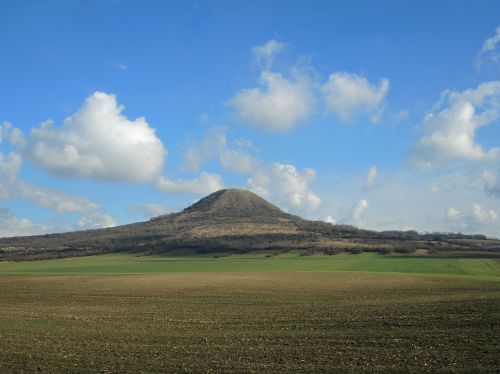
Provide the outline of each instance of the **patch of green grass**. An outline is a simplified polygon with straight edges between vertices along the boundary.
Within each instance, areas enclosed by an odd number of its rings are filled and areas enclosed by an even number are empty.
[[[0,263],[0,273],[51,274],[138,274],[184,272],[279,272],[283,271],[292,272],[332,272],[336,271],[367,272],[389,272],[415,274],[434,274],[460,276],[470,276],[486,279],[500,279],[500,264],[496,258],[475,258],[424,256],[390,255],[381,255],[374,253],[353,254],[300,256],[297,252],[288,253],[273,257],[266,257],[264,252],[242,255],[234,255],[217,258],[212,254],[184,256],[163,255],[159,256],[136,256],[129,254],[115,254],[41,261],[12,263]]]
[[[315,372],[444,372],[493,373],[499,369],[498,340],[500,333],[500,283],[459,278],[366,273],[266,272],[256,273],[212,272],[109,276],[105,275],[0,275],[0,372],[70,372],[74,373],[105,372],[292,372],[300,373]],[[104,261],[131,261],[125,256],[106,256]],[[160,259],[149,263],[164,264]]]

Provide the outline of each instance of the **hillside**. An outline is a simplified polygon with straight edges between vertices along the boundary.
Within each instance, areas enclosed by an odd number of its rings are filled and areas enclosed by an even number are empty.
[[[395,251],[423,253],[448,250],[461,251],[469,250],[500,251],[500,241],[487,239],[482,236],[470,236],[458,234],[420,234],[414,231],[390,231],[378,232],[358,229],[348,225],[334,225],[317,221],[309,221],[285,212],[252,192],[236,189],[225,189],[213,193],[180,212],[153,218],[147,221],[112,228],[35,236],[7,238],[0,239],[0,260],[28,260],[77,256],[117,252],[130,252],[147,255],[163,253],[178,250],[188,250],[194,252],[236,252],[241,253],[257,250],[269,250],[271,254],[297,249],[307,254],[319,251],[331,254],[347,251],[357,252],[364,251],[387,253]]]

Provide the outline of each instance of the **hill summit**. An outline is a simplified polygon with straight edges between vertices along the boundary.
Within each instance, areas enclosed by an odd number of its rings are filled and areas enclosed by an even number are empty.
[[[283,218],[291,216],[274,205],[252,192],[240,189],[224,189],[215,192],[209,195],[187,208],[183,210],[182,214],[198,212],[212,216],[227,217],[235,217],[260,218],[264,217],[269,218],[273,217],[278,218]]]

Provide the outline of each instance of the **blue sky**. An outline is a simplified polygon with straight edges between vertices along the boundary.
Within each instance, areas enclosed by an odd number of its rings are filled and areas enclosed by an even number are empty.
[[[0,236],[40,233],[124,224],[183,208],[199,198],[224,186],[250,189],[285,209],[309,218],[378,229],[478,232],[500,237],[500,4],[495,1],[404,2],[390,1],[309,2],[301,1],[67,1],[2,1],[0,5]]]

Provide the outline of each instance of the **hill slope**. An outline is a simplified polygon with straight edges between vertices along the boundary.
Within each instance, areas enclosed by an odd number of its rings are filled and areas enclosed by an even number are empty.
[[[351,226],[330,224],[322,222],[310,221],[286,213],[277,207],[251,192],[237,189],[224,189],[211,194],[181,212],[157,217],[145,222],[104,229],[35,236],[0,239],[0,260],[11,260],[56,258],[126,251],[145,254],[156,254],[181,249],[196,252],[245,252],[256,250],[286,251],[296,249],[308,252],[319,251],[334,253],[341,251],[367,251],[390,252],[395,250],[410,252],[418,249],[435,251],[442,250],[499,250],[500,241],[487,240],[480,236],[468,236],[457,234],[434,234],[420,235],[415,231],[401,232],[396,231],[378,232],[358,229]]]

